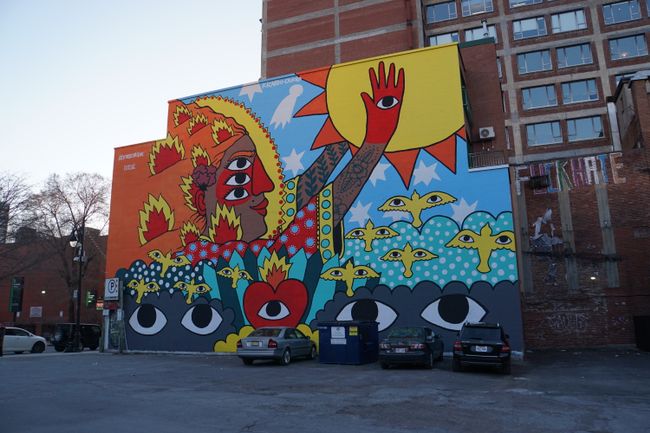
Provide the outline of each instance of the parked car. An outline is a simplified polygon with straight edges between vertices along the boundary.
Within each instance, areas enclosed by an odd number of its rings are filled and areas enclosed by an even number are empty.
[[[503,328],[499,324],[491,323],[478,322],[474,323],[465,323],[461,329],[458,339],[454,344],[452,367],[453,371],[462,371],[465,366],[491,366],[499,368],[502,373],[506,374],[510,374],[511,370],[511,350],[508,340],[509,336],[505,333]]]
[[[393,365],[422,365],[428,368],[433,368],[434,361],[443,359],[444,346],[443,342],[438,335],[434,333],[432,329],[425,327],[395,327],[389,331],[388,336],[380,344],[379,358],[380,366],[385,369]]]
[[[237,354],[242,360],[245,365],[251,365],[255,359],[272,359],[277,361],[282,365],[286,365],[290,363],[293,358],[302,357],[313,359],[317,357],[317,352],[316,345],[298,329],[290,327],[263,327],[255,330],[248,337],[244,338],[237,342]]]
[[[66,349],[74,338],[74,328],[77,326],[73,323],[60,323],[55,326],[54,332],[51,341],[56,351],[60,352]],[[96,324],[80,324],[80,350],[86,347],[91,350],[95,350],[99,347],[99,343],[101,334],[101,327]]]
[[[40,336],[38,336],[24,329],[15,327],[6,327],[2,348],[3,353],[8,352],[14,352],[18,354],[27,351],[34,353],[42,353],[46,347],[46,339]]]

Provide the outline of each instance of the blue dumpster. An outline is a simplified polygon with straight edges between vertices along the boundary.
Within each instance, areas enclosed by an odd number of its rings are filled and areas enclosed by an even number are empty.
[[[318,323],[319,337],[319,359],[321,363],[340,364],[349,364],[356,365],[374,362],[378,360],[378,326],[377,322],[371,321],[329,321]]]

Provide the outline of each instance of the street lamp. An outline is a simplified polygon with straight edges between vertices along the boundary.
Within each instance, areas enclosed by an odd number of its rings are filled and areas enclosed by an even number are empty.
[[[80,320],[81,302],[82,274],[82,269],[84,258],[84,253],[83,240],[85,228],[85,221],[82,222],[81,228],[74,227],[69,243],[71,247],[77,249],[73,260],[78,262],[77,296],[76,301],[76,313],[74,334],[73,339],[69,341],[68,351],[76,352],[80,350]]]

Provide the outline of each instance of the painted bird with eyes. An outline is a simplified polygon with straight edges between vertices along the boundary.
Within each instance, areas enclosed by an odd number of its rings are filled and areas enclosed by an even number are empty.
[[[187,293],[186,294],[186,304],[191,304],[195,295],[199,295],[201,294],[208,293],[212,290],[206,283],[200,283],[196,284],[192,278],[191,282],[186,282],[180,281],[175,283],[173,287]]]
[[[374,227],[374,225],[371,220],[368,220],[365,227],[351,230],[345,235],[345,239],[361,239],[364,243],[364,251],[368,252],[372,252],[372,244],[374,240],[391,238],[398,235],[396,231],[387,226]]]
[[[380,259],[384,261],[400,261],[404,267],[404,277],[409,278],[413,275],[412,268],[413,263],[417,261],[427,261],[438,257],[438,256],[425,249],[421,248],[413,249],[408,241],[403,249],[393,249],[389,251],[383,256]]]
[[[173,266],[178,267],[191,264],[191,262],[184,256],[180,256],[172,257],[172,252],[170,251],[164,254],[159,250],[156,249],[149,252],[148,255],[153,261],[161,265],[160,276],[164,277],[168,269]]]
[[[143,279],[139,280],[134,279],[127,283],[127,288],[136,291],[137,295],[135,302],[138,304],[140,304],[144,295],[148,293],[160,292],[160,286],[154,281],[147,282]]]
[[[225,267],[218,271],[216,274],[231,280],[231,288],[236,289],[238,284],[240,280],[245,280],[249,281],[253,280],[252,276],[245,270],[240,270],[238,265],[233,268]]]
[[[351,298],[354,294],[352,288],[354,280],[359,279],[378,278],[380,275],[368,266],[362,265],[355,266],[351,261],[348,261],[344,267],[334,267],[321,274],[320,277],[325,280],[336,281],[341,281],[345,282],[346,288],[346,295]]]
[[[480,234],[468,229],[463,229],[446,244],[446,247],[451,247],[467,249],[474,249],[478,251],[480,261],[477,270],[482,273],[487,273],[491,271],[489,263],[489,259],[493,251],[500,249],[506,249],[515,252],[515,237],[513,232],[508,230],[494,233],[489,223],[486,223],[480,230]]]
[[[391,197],[377,209],[384,212],[399,211],[409,213],[413,219],[412,225],[417,228],[421,227],[423,223],[421,219],[421,214],[423,210],[451,203],[457,200],[454,196],[443,192],[437,191],[430,192],[420,196],[415,189],[410,197],[399,195]]]

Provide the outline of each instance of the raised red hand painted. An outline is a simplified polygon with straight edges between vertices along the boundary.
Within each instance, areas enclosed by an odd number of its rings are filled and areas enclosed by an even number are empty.
[[[367,116],[366,135],[363,143],[378,144],[385,144],[389,142],[397,127],[404,91],[404,71],[401,67],[395,83],[395,65],[391,62],[388,74],[386,78],[384,63],[380,62],[378,68],[379,77],[375,72],[374,68],[369,68],[369,76],[372,88],[372,96],[365,92],[361,92],[361,96],[365,106]]]
[[[287,326],[294,327],[298,325],[308,303],[308,296],[306,287],[301,281],[294,279],[287,279],[279,283],[275,290],[271,284],[264,281],[260,281],[250,284],[244,295],[243,301],[245,314],[252,326],[256,328],[267,326]]]

